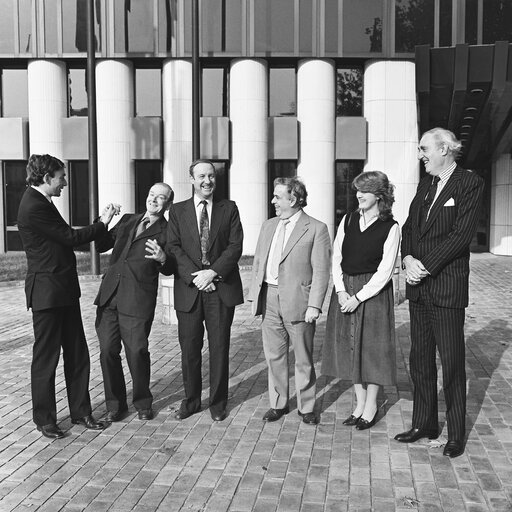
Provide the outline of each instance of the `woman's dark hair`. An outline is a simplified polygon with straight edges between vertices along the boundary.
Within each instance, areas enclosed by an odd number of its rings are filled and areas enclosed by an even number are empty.
[[[355,177],[352,183],[352,187],[356,190],[367,193],[368,192],[373,193],[378,199],[379,218],[384,221],[393,218],[392,210],[392,206],[395,200],[394,195],[394,185],[391,184],[386,174],[380,171],[368,171],[362,173]]]

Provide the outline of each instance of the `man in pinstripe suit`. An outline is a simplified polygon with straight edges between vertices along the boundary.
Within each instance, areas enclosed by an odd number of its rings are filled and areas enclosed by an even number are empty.
[[[411,331],[410,373],[414,385],[412,429],[396,435],[395,439],[401,442],[414,442],[422,438],[436,439],[439,435],[438,422],[436,348],[439,352],[442,367],[448,437],[443,454],[450,457],[457,457],[464,452],[466,400],[465,350],[464,333],[465,309],[468,305],[469,247],[476,228],[484,185],[482,179],[474,173],[457,166],[455,161],[463,148],[452,132],[441,128],[435,128],[422,135],[418,150],[418,158],[424,162],[427,175],[420,181],[403,228],[401,249],[403,266],[406,272],[406,296],[409,300]]]

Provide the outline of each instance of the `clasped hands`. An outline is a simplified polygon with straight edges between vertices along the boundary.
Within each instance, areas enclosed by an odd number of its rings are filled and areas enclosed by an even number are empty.
[[[209,293],[215,291],[216,287],[213,281],[217,274],[214,270],[210,269],[204,269],[195,272],[191,274],[194,278],[192,282],[196,286],[198,290],[203,291]]]
[[[351,313],[356,310],[360,303],[355,296],[351,296],[347,291],[341,291],[337,293],[338,301],[340,305],[340,309],[342,313]]]
[[[421,261],[409,255],[404,258],[403,262],[405,267],[406,275],[406,281],[409,285],[414,286],[420,283],[421,280],[426,277],[429,273],[424,266]]]
[[[107,227],[114,216],[119,214],[121,209],[121,205],[114,203],[109,203],[103,210],[99,220]]]

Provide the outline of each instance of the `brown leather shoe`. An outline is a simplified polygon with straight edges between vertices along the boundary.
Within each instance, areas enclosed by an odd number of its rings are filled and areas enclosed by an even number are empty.
[[[288,414],[289,410],[288,406],[284,407],[286,408],[278,409],[274,409],[272,408],[267,411],[263,417],[263,421],[270,422],[278,421],[283,415]]]
[[[95,420],[92,415],[88,415],[81,418],[71,419],[72,424],[76,424],[81,425],[88,429],[95,430],[101,430],[105,429],[107,425],[105,423]]]
[[[60,439],[65,437],[64,433],[54,424],[47,424],[49,425],[45,425],[41,426],[37,425],[37,430],[41,432],[43,436],[48,438],[51,439]]]

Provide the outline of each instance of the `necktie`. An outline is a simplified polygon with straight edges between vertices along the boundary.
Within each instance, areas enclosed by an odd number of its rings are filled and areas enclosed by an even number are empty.
[[[275,245],[271,263],[270,273],[272,278],[276,280],[278,279],[279,265],[281,260],[284,243],[286,228],[287,225],[290,221],[286,219],[282,221],[279,232],[278,232]]]
[[[140,236],[147,228],[149,224],[150,220],[148,217],[146,217],[142,219],[142,220],[139,224],[136,231],[136,237]]]
[[[429,211],[433,203],[437,190],[438,183],[440,180],[439,176],[434,176],[426,196],[423,203],[420,221],[420,229],[423,230],[425,226],[428,216]]]
[[[201,247],[202,261],[202,265],[211,265],[208,259],[209,239],[209,232],[210,234],[209,226],[209,222],[207,206],[207,202],[208,201],[204,200],[199,203],[204,205],[200,217],[200,237]]]

